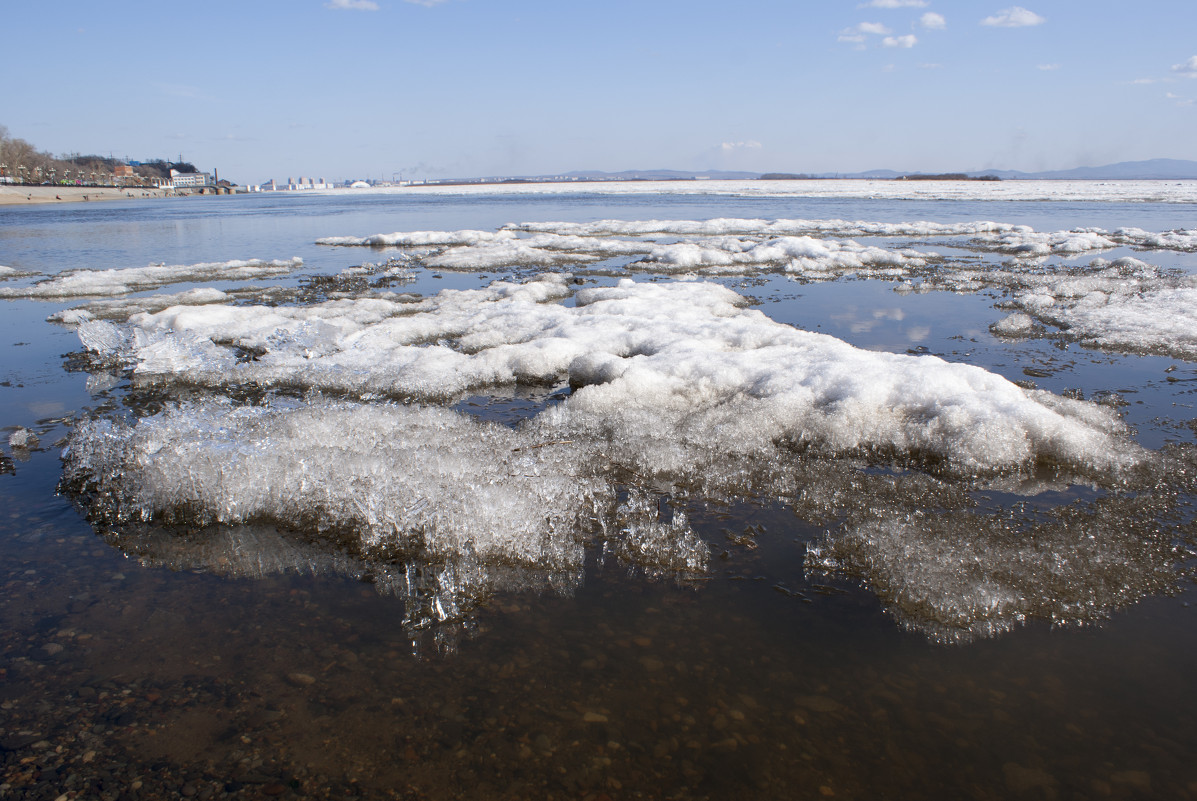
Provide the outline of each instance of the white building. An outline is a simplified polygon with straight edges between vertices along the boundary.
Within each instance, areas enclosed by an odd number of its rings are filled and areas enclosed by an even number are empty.
[[[296,181],[289,177],[285,183],[279,183],[272,179],[262,184],[249,186],[247,191],[256,192],[285,191],[296,191],[320,189],[331,189],[335,187],[332,183],[326,182],[324,178],[315,179],[302,176]]]
[[[170,173],[170,185],[176,188],[189,187],[201,187],[214,185],[211,173],[182,173],[171,168]]]

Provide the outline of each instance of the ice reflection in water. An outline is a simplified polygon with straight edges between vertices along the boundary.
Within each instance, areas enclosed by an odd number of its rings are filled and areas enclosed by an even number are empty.
[[[407,600],[406,626],[413,630],[467,619],[480,601],[495,593],[547,589],[569,596],[581,580],[586,540],[602,538],[613,557],[684,578],[704,571],[708,551],[679,514],[665,524],[647,495],[636,491],[621,502],[612,481],[598,467],[593,450],[568,441],[547,441],[444,409],[322,401],[280,402],[267,407],[238,407],[218,399],[172,407],[135,424],[97,419],[79,425],[70,441],[64,482],[89,500],[89,514],[119,548],[148,562],[176,567],[203,567],[228,575],[255,576],[284,571],[329,572],[372,580],[381,591]],[[308,535],[286,536],[263,522]]]
[[[360,404],[318,399],[244,408],[223,400],[178,405],[133,424],[97,419],[77,426],[68,449],[65,483],[89,503],[89,514],[118,548],[149,563],[248,577],[295,571],[369,578],[382,593],[403,598],[408,632],[433,628],[443,645],[469,626],[479,606],[497,593],[550,591],[568,597],[585,580],[586,546],[596,543],[604,556],[649,575],[689,579],[710,575],[708,531],[694,531],[683,509],[663,516],[657,494],[662,488],[691,503],[718,504],[743,499],[782,498],[802,520],[832,524],[832,530],[807,551],[806,566],[814,578],[826,572],[862,578],[902,624],[945,643],[995,635],[1033,617],[1066,624],[1097,620],[1148,595],[1172,593],[1192,572],[1185,562],[1194,541],[1188,498],[1193,489],[1193,453],[1177,448],[1104,488],[1099,498],[1041,512],[978,510],[977,490],[1037,492],[1044,485],[1031,478],[935,476],[919,470],[877,470],[858,460],[803,457],[784,447],[748,455],[690,450],[677,473],[658,465],[652,476],[627,470],[629,442],[621,437],[545,441],[535,419],[515,430],[439,408]],[[1054,486],[1068,486],[1067,473]]]
[[[1150,595],[1171,594],[1195,576],[1189,559],[1195,542],[1190,503],[1177,504],[1176,490],[1192,493],[1192,453],[1188,453],[1171,480],[1145,485],[1138,491],[1118,490],[1091,502],[1078,502],[1033,515],[1017,508],[985,515],[968,508],[930,508],[900,502],[888,508],[875,506],[807,550],[806,564],[810,569],[858,577],[875,591],[900,623],[943,642],[961,642],[1006,631],[1030,617],[1064,624],[1094,621]]]

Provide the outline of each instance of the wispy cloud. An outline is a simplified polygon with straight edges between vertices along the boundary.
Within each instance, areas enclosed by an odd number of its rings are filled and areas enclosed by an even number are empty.
[[[1197,78],[1197,55],[1191,57],[1185,62],[1171,66],[1171,71],[1191,78]]]
[[[1056,63],[1051,63],[1049,64],[1040,64],[1036,66],[1036,69],[1043,71],[1054,71],[1059,69],[1060,65]]]
[[[406,2],[427,7],[432,7],[447,1],[448,0],[404,0]]]
[[[888,36],[883,39],[882,43],[885,47],[906,48],[913,48],[917,42],[917,38],[913,35],[894,36]]]
[[[864,3],[858,6],[858,8],[869,8],[892,9],[911,7],[916,8],[926,7],[929,3],[925,0],[870,0],[870,2]]]
[[[868,22],[862,22],[855,26],[843,29],[839,34],[838,41],[843,42],[854,43],[860,45],[864,43],[866,39],[866,35],[880,35],[884,36],[891,33],[890,29],[880,23]]]
[[[994,15],[983,19],[980,24],[985,26],[1000,27],[1028,27],[1040,25],[1046,22],[1045,18],[1020,6],[1015,6],[1001,11]]]
[[[746,140],[748,141],[730,142],[722,142],[719,148],[722,152],[728,153],[740,150],[754,150],[762,148],[762,144],[754,140]]]
[[[926,12],[920,18],[920,24],[924,29],[931,30],[942,30],[946,28],[946,20],[943,15],[933,12]]]
[[[377,11],[379,8],[378,4],[372,0],[331,0],[325,4],[325,8],[339,10]]]

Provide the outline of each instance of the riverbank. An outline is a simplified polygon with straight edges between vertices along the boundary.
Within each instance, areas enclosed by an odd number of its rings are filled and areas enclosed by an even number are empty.
[[[54,203],[125,199],[149,197],[166,197],[172,194],[170,190],[134,187],[123,188],[111,187],[0,185],[0,205],[6,205]]]

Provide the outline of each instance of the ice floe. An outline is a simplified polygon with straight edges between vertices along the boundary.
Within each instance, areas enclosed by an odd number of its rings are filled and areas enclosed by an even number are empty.
[[[767,236],[759,240],[730,236],[717,236],[681,242],[666,243],[575,234],[543,233],[522,237],[470,237],[479,232],[460,232],[463,244],[417,255],[414,260],[432,269],[482,271],[508,267],[575,267],[606,259],[629,257],[623,269],[669,273],[692,272],[746,273],[779,270],[826,275],[868,268],[904,268],[921,266],[938,258],[938,254],[861,245],[856,242],[798,236]],[[353,242],[337,241],[350,238],[329,238],[318,241],[323,244],[375,244],[376,237],[366,237]],[[419,239],[434,232],[422,232]]]
[[[333,246],[370,246],[374,247],[391,246],[413,247],[422,246],[467,245],[495,241],[508,241],[514,239],[515,235],[508,231],[460,230],[462,231],[432,231],[398,232],[387,234],[377,234],[363,237],[343,236],[325,237],[317,240],[317,244]]]
[[[371,575],[384,591],[407,598],[409,627],[461,618],[493,591],[532,588],[570,594],[581,580],[585,542],[593,537],[609,542],[612,557],[653,572],[687,576],[704,572],[709,550],[679,515],[666,524],[641,492],[620,503],[607,467],[589,444],[540,440],[535,432],[518,431],[445,409],[386,404],[370,405],[310,398],[251,407],[217,399],[174,405],[134,423],[93,418],[75,428],[66,453],[65,483],[91,499],[89,513],[127,552],[154,563],[208,568],[236,575],[308,570]],[[147,527],[150,523],[184,528],[194,533],[183,541]],[[307,539],[281,532],[315,532]]]
[[[1169,250],[1189,252],[1197,250],[1197,228],[1155,233],[1133,228],[1124,228],[1111,232],[1096,227],[1052,232],[1036,232],[1032,230],[1016,230],[982,233],[975,235],[970,242],[973,246],[1021,256],[1071,255],[1126,246],[1142,249]]]
[[[506,226],[504,230],[586,237],[667,235],[712,237],[749,235],[763,237],[780,237],[810,235],[908,237],[937,237],[1033,231],[1029,226],[983,221],[959,223],[940,223],[925,221],[890,223],[836,219],[762,219],[716,218],[707,220],[655,220],[631,221],[608,219],[586,223],[562,222],[527,222]]]
[[[218,401],[177,406],[131,425],[115,421],[97,421],[81,425],[68,450],[70,475],[99,477],[114,506],[104,511],[126,521],[186,517],[194,525],[246,523],[265,520],[298,529],[342,533],[360,550],[418,551],[441,560],[468,551],[483,560],[529,562],[557,567],[577,567],[583,555],[576,535],[597,518],[596,504],[607,503],[611,494],[573,447],[548,444],[538,448],[505,426],[483,423],[447,409],[329,402],[251,407]]]
[[[1096,228],[1038,232],[1027,226],[984,221],[960,223],[911,222],[891,223],[840,220],[781,219],[777,220],[720,218],[709,220],[602,220],[588,223],[530,222],[508,225],[495,232],[467,230],[453,232],[421,231],[358,237],[329,237],[317,241],[321,244],[406,247],[410,262],[433,269],[475,271],[520,268],[577,270],[594,266],[606,272],[647,272],[749,275],[764,272],[782,272],[803,280],[822,280],[846,275],[907,280],[947,261],[937,252],[890,244],[874,245],[830,237],[839,236],[898,238],[932,241],[967,250],[1002,254],[1020,260],[1040,262],[1048,256],[1072,256],[1122,247],[1197,252],[1197,229],[1153,233],[1129,227],[1111,232]]]
[[[125,320],[136,313],[160,311],[173,306],[184,305],[195,306],[218,303],[225,303],[231,300],[230,294],[210,287],[200,287],[180,293],[146,296],[113,300],[97,300],[76,308],[55,312],[47,317],[47,321],[71,325],[95,319],[114,319]]]
[[[997,335],[1017,337],[1044,335],[1114,350],[1165,354],[1187,359],[1197,359],[1197,276],[1163,269],[1134,258],[1126,257],[1112,261],[1097,258],[1087,265],[1062,267],[1052,270],[993,270],[986,273],[960,273],[939,279],[946,287],[955,288],[994,286],[1008,290],[1009,296],[1001,305],[1015,311],[991,327]]]
[[[237,260],[186,265],[151,265],[146,267],[99,270],[72,270],[46,278],[27,287],[9,288],[0,286],[0,298],[28,298],[44,300],[94,296],[118,296],[184,282],[237,281],[290,273],[302,265],[302,259],[294,258],[287,260]]]
[[[336,301],[305,307],[271,308],[220,305],[171,308],[155,314],[135,315],[125,327],[102,321],[81,323],[78,334],[86,347],[107,362],[128,365],[137,378],[217,387],[243,385],[329,390],[361,396],[377,393],[424,401],[446,401],[467,392],[514,384],[573,385],[573,396],[544,419],[568,436],[574,431],[639,430],[654,440],[699,441],[741,453],[781,442],[831,453],[866,451],[897,452],[941,462],[958,471],[1018,469],[1041,461],[1108,472],[1128,467],[1138,459],[1115,418],[1100,408],[1043,393],[1031,393],[982,368],[925,357],[863,351],[835,338],[775,323],[730,289],[708,282],[638,283],[626,278],[616,286],[578,290],[572,306],[557,302],[572,294],[571,284],[558,274],[519,284],[499,281],[481,290],[448,290],[418,303],[402,303],[380,298]]]

